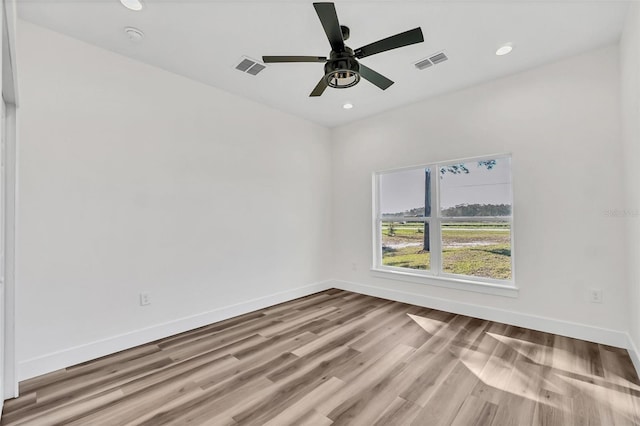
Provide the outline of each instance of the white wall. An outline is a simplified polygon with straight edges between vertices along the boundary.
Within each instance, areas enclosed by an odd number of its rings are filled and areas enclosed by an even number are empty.
[[[543,329],[550,323],[531,320],[541,317],[565,322],[567,332],[573,322],[584,326],[622,331],[627,330],[627,293],[623,219],[607,217],[605,211],[624,207],[621,134],[618,47],[610,46],[529,71],[435,98],[337,128],[333,131],[334,251],[334,276],[339,280],[355,283],[357,288],[374,287],[376,294],[409,293],[417,300],[437,301],[438,305],[500,319],[529,318],[522,324]],[[517,299],[380,278],[370,272],[372,247],[371,228],[371,178],[373,171],[502,152],[512,152],[515,221],[516,285],[521,289]],[[604,290],[604,304],[591,304],[586,297],[591,287]],[[583,337],[597,338],[598,333],[587,333]],[[412,296],[403,295],[403,300],[410,301]]]
[[[620,45],[621,59],[621,82],[623,125],[623,140],[626,192],[626,201],[624,205],[629,214],[625,215],[625,221],[628,227],[627,242],[630,291],[629,303],[630,317],[630,334],[635,346],[637,367],[640,371],[640,364],[637,351],[640,346],[640,179],[640,11],[640,5],[636,3],[631,6]]]
[[[124,346],[155,334],[126,334],[247,301],[283,293],[285,298],[302,292],[293,290],[328,279],[327,257],[330,250],[330,135],[328,129],[21,21],[18,44],[21,94],[19,195],[17,333],[21,379],[119,348],[119,342],[103,343],[121,335]],[[142,291],[151,293],[152,305],[140,308],[137,297]],[[155,333],[172,333],[177,327],[159,327]]]

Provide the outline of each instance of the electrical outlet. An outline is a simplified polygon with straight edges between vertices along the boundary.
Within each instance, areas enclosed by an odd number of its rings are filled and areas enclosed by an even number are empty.
[[[591,289],[590,294],[590,299],[591,303],[602,303],[603,301],[603,291],[600,289]]]
[[[140,301],[140,306],[144,306],[152,304],[151,303],[150,297],[149,293],[145,293],[140,293],[140,298],[139,303]]]

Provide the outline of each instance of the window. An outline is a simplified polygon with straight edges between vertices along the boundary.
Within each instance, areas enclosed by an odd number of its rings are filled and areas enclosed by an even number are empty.
[[[376,209],[374,269],[390,272],[398,272],[495,284],[511,284],[513,280],[512,241],[512,203],[511,160],[509,156],[502,155],[433,164],[412,168],[377,173],[375,177]]]

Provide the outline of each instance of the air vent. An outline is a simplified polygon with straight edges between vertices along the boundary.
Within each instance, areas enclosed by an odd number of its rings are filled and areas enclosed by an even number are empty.
[[[434,65],[445,61],[449,58],[442,52],[439,53],[434,55],[430,57],[429,58],[429,59]]]
[[[255,60],[251,59],[247,57],[243,57],[242,60],[234,67],[238,70],[255,76],[266,68],[266,66],[262,64]]]
[[[255,65],[255,62],[251,60],[247,59],[243,59],[235,68],[239,70],[245,72],[254,65]]]
[[[414,64],[419,70],[423,70],[432,66],[448,60],[448,58],[444,52],[439,52],[419,61]]]
[[[433,65],[431,61],[428,59],[424,59],[415,64],[416,68],[417,68],[420,70],[422,70],[432,66]]]
[[[246,71],[246,72],[252,75],[256,75],[267,67],[264,67],[266,66],[256,63],[251,67]]]

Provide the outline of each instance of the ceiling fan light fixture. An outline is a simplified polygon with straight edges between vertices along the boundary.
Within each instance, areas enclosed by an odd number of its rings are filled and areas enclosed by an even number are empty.
[[[328,86],[334,88],[348,88],[356,85],[360,80],[359,65],[357,61],[352,58],[347,57],[336,60],[328,61],[325,65],[325,80]]]
[[[357,84],[360,80],[360,74],[347,70],[338,70],[326,75],[325,77],[328,85],[333,88],[348,88],[353,86]]]
[[[120,0],[121,4],[127,8],[128,9],[134,11],[139,11],[143,9],[143,5],[142,0]]]

